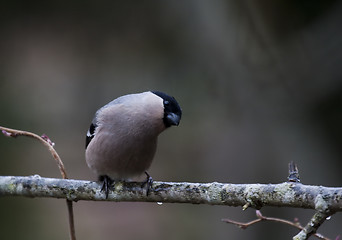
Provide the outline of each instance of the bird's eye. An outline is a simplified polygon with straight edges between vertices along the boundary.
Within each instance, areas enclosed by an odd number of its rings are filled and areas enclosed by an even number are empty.
[[[165,100],[164,103],[165,106],[168,106],[170,104],[169,101]]]

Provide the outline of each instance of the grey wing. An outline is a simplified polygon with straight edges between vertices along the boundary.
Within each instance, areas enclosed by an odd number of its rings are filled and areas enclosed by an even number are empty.
[[[87,147],[93,138],[94,138],[96,129],[98,127],[97,120],[97,116],[100,111],[104,108],[106,108],[113,105],[114,104],[119,104],[125,101],[125,96],[123,96],[116,99],[115,99],[104,106],[97,111],[93,120],[87,132],[86,137],[86,143],[85,147],[87,150]]]
[[[86,136],[86,148],[94,137],[95,135],[95,131],[98,126],[97,123],[97,116],[102,109],[109,107],[116,104],[124,104],[127,100],[128,99],[133,98],[137,96],[137,94],[128,94],[130,95],[125,95],[117,98],[107,104],[101,108],[97,111],[93,120],[90,126]]]

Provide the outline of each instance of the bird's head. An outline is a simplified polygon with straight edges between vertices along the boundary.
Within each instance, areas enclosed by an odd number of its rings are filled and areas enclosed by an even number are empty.
[[[163,121],[164,123],[166,128],[167,128],[173,125],[178,126],[180,122],[182,114],[182,111],[178,103],[175,98],[164,93],[159,91],[153,91],[151,92],[163,99],[164,113]]]

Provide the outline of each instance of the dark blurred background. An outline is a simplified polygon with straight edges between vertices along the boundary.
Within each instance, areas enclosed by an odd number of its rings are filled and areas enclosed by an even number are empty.
[[[281,0],[277,1],[218,0],[160,1],[1,1],[0,16],[0,125],[48,135],[56,143],[55,147],[65,163],[70,178],[95,180],[96,176],[86,166],[84,158],[85,134],[96,109],[120,95],[149,90],[162,90],[176,97],[183,109],[183,118],[179,127],[168,130],[160,136],[158,150],[154,163],[149,172],[155,180],[174,181],[249,183],[279,183],[287,180],[287,164],[292,160],[298,164],[302,183],[330,186],[341,186],[342,128],[342,1]],[[255,210],[229,207],[181,204],[131,203],[107,203],[82,201],[75,204],[76,233],[79,239],[166,239],[290,239],[298,230],[276,223],[261,223],[243,231],[234,226],[222,223],[220,218],[229,218],[240,221],[248,221],[255,218]],[[0,239],[68,239],[67,211],[64,200],[16,198],[6,197],[0,199]],[[54,161],[45,148],[35,141],[25,138],[11,139],[0,136],[0,175],[29,175],[38,174],[45,177],[61,177]],[[292,220],[296,217],[305,225],[314,212],[310,210],[273,208],[262,208],[262,214]],[[336,214],[320,228],[320,232],[331,238],[341,234],[342,214]]]

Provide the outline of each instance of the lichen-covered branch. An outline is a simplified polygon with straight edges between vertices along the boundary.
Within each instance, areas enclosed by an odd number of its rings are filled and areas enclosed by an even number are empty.
[[[331,216],[329,213],[321,212],[317,211],[319,212],[316,212],[309,222],[297,235],[293,237],[293,240],[304,240],[309,238],[312,234],[316,233],[317,230],[320,226],[327,218]]]
[[[133,182],[116,182],[109,193],[108,199],[105,199],[105,195],[101,190],[101,184],[97,182],[80,180],[63,179],[43,178],[36,175],[27,177],[4,176],[0,176],[0,196],[15,196],[38,197],[64,198],[74,201],[82,200],[103,201],[131,201],[177,203],[207,204],[214,205],[243,206],[247,203],[252,207],[259,209],[264,206],[293,207],[299,208],[316,209],[324,206],[325,210],[331,214],[338,211],[342,211],[342,188],[336,188],[317,186],[304,185],[300,183],[288,182],[277,184],[251,184],[205,183],[171,182],[161,182],[155,181],[148,196],[145,189],[141,187],[141,183]]]
[[[38,140],[46,146],[56,161],[62,176],[64,179],[43,178],[37,175],[26,177],[4,176],[0,176],[0,196],[15,196],[38,197],[65,198],[68,206],[69,218],[70,239],[76,240],[73,216],[73,211],[72,202],[80,200],[105,201],[129,201],[203,204],[237,206],[242,206],[243,210],[252,207],[259,209],[264,206],[293,207],[315,209],[316,212],[310,221],[304,228],[300,226],[301,231],[292,239],[300,240],[304,240],[313,234],[322,239],[327,239],[322,236],[315,233],[320,225],[324,222],[326,218],[337,212],[342,210],[342,188],[333,188],[318,186],[312,186],[300,184],[298,168],[294,162],[289,163],[289,171],[288,182],[277,184],[226,184],[214,182],[210,183],[162,182],[154,182],[151,188],[145,189],[141,188],[144,184],[136,182],[116,182],[111,188],[108,197],[101,190],[102,187],[96,182],[77,180],[71,180],[67,179],[66,172],[62,161],[53,147],[54,143],[45,135],[41,136],[30,132],[1,127],[0,129],[5,136],[11,137],[24,136],[31,137]],[[263,216],[259,213],[258,219],[245,224],[227,219],[226,222],[246,227],[262,220],[273,220],[293,225],[288,221],[275,218],[268,218]]]

